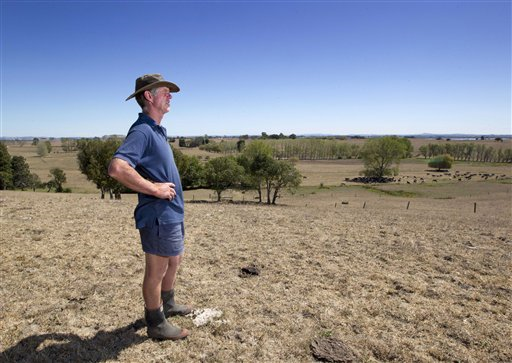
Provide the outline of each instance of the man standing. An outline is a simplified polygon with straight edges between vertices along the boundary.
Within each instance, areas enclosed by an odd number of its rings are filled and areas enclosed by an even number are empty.
[[[174,300],[174,288],[177,272],[183,256],[184,248],[184,204],[182,187],[179,175],[167,137],[166,129],[161,126],[163,117],[170,109],[171,92],[179,92],[179,87],[173,83],[166,81],[158,74],[148,74],[136,79],[135,91],[126,100],[134,97],[142,109],[137,120],[130,128],[126,138],[111,160],[108,171],[109,175],[127,187],[138,192],[138,204],[135,210],[136,227],[139,231],[143,250],[145,254],[145,271],[142,290],[145,304],[145,315],[148,336],[157,339],[170,339],[175,340],[185,338],[189,334],[188,330],[171,325],[165,318],[174,315],[186,315],[192,311],[190,306],[176,304]]]

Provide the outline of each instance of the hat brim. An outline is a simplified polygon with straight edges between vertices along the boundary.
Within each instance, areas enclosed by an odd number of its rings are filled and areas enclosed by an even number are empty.
[[[171,93],[175,93],[180,91],[179,87],[175,84],[171,82],[165,81],[159,81],[150,84],[146,86],[139,89],[129,96],[125,101],[127,101],[130,99],[147,90],[160,87],[167,87]]]

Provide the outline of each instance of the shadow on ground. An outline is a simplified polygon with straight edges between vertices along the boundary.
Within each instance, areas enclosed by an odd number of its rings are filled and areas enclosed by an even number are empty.
[[[142,318],[130,324],[110,332],[100,331],[94,336],[90,338],[82,338],[74,334],[56,333],[34,335],[23,339],[14,346],[0,353],[0,361],[5,362],[101,362],[117,358],[120,352],[129,347],[140,343],[148,339],[147,337],[138,335],[136,331],[146,326]]]

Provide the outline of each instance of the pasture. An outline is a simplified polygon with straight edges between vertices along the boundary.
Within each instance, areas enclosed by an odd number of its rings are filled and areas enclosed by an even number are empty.
[[[477,174],[470,179],[459,181],[451,175],[433,176],[422,159],[407,159],[401,166],[402,182],[368,188],[344,181],[357,175],[362,166],[359,160],[299,162],[298,167],[306,178],[295,194],[283,192],[277,206],[254,205],[251,193],[230,192],[234,203],[208,203],[208,191],[186,191],[186,258],[178,277],[177,297],[199,309],[216,308],[224,314],[205,326],[195,327],[192,317],[171,318],[172,322],[192,330],[189,339],[178,342],[158,342],[145,338],[141,289],[144,262],[132,216],[137,196],[124,194],[122,201],[100,200],[92,185],[72,170],[70,154],[56,153],[47,157],[41,170],[51,164],[65,169],[73,194],[0,191],[1,257],[0,361],[13,362],[165,362],[314,362],[310,343],[317,338],[339,338],[360,362],[512,362],[510,342],[512,314],[512,174],[511,165],[456,163],[451,172]],[[258,267],[260,275],[246,276],[239,272],[246,266]],[[26,155],[32,170],[37,172],[37,163]],[[505,175],[505,177],[486,179],[480,174]],[[414,178],[424,178],[424,183],[413,182]]]

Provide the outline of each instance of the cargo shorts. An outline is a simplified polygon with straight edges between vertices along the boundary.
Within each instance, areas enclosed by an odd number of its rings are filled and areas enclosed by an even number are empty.
[[[175,256],[182,255],[184,251],[184,246],[185,230],[183,221],[178,223],[157,223],[156,225],[149,227],[144,227],[139,229],[141,239],[142,249],[146,253],[162,256]]]

